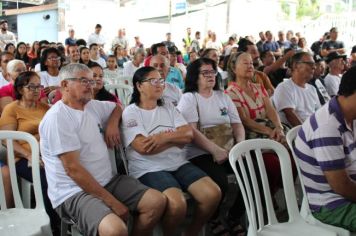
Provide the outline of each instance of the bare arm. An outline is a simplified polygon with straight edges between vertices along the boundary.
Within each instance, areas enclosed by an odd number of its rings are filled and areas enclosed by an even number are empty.
[[[231,124],[233,132],[233,133],[236,143],[238,143],[245,140],[245,131],[243,125],[240,123],[233,123]]]
[[[146,137],[142,135],[137,135],[131,144],[134,150],[143,155],[150,155],[159,153],[171,147],[176,146],[180,147],[180,146],[185,144],[190,143],[193,137],[193,132],[189,125],[184,125],[179,127],[173,132],[167,132],[155,134],[151,136]]]
[[[107,125],[105,132],[105,141],[109,148],[112,148],[119,145],[120,143],[120,139],[119,124],[121,119],[122,113],[122,108],[118,105],[116,105],[116,106],[113,110],[108,120]]]
[[[83,191],[95,197],[100,199],[119,216],[124,220],[127,220],[128,214],[128,208],[118,200],[110,193],[97,182],[93,177],[81,164],[79,160],[79,151],[74,151],[70,152],[64,153],[59,156],[62,162],[64,168],[68,176],[71,177],[76,184],[83,189]]]
[[[285,114],[286,118],[293,128],[294,127],[302,124],[302,121],[299,116],[298,116],[293,108],[286,108],[282,110]]]
[[[285,62],[291,57],[295,54],[295,51],[293,50],[289,50],[285,55],[281,57],[271,65],[269,66],[264,67],[263,72],[267,74],[271,73],[282,67]]]
[[[324,174],[328,182],[333,190],[338,194],[339,194],[347,199],[351,200],[352,202],[356,202],[356,183],[352,180],[350,179],[345,170],[346,169],[339,169],[341,170],[336,170],[324,171]]]

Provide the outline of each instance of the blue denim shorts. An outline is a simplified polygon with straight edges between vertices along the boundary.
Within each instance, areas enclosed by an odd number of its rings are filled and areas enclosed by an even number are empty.
[[[5,165],[1,160],[0,163],[0,167],[5,166]]]
[[[162,192],[169,188],[174,187],[187,191],[188,188],[191,184],[207,175],[206,173],[191,163],[188,163],[181,166],[175,171],[163,171],[151,172],[147,173],[139,178],[140,182],[147,186]]]

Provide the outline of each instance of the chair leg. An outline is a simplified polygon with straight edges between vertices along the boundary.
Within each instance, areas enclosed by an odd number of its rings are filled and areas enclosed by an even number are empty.
[[[31,208],[31,191],[32,183],[22,178],[21,179],[21,191],[22,195],[23,203],[24,208]]]

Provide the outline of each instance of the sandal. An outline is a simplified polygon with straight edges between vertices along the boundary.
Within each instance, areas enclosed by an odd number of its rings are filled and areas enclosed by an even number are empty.
[[[228,222],[230,230],[231,235],[234,236],[243,236],[247,235],[246,233],[246,229],[242,226],[238,220],[229,219]]]
[[[212,220],[209,222],[212,235],[217,236],[230,236],[230,231],[226,224],[220,220],[218,219],[214,219],[216,220]]]

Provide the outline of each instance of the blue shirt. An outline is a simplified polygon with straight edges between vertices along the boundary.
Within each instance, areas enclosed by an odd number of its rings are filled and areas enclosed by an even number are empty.
[[[179,69],[172,67],[170,67],[170,70],[166,78],[166,82],[170,83],[177,86],[178,88],[183,89],[184,89],[184,83],[183,78]]]

